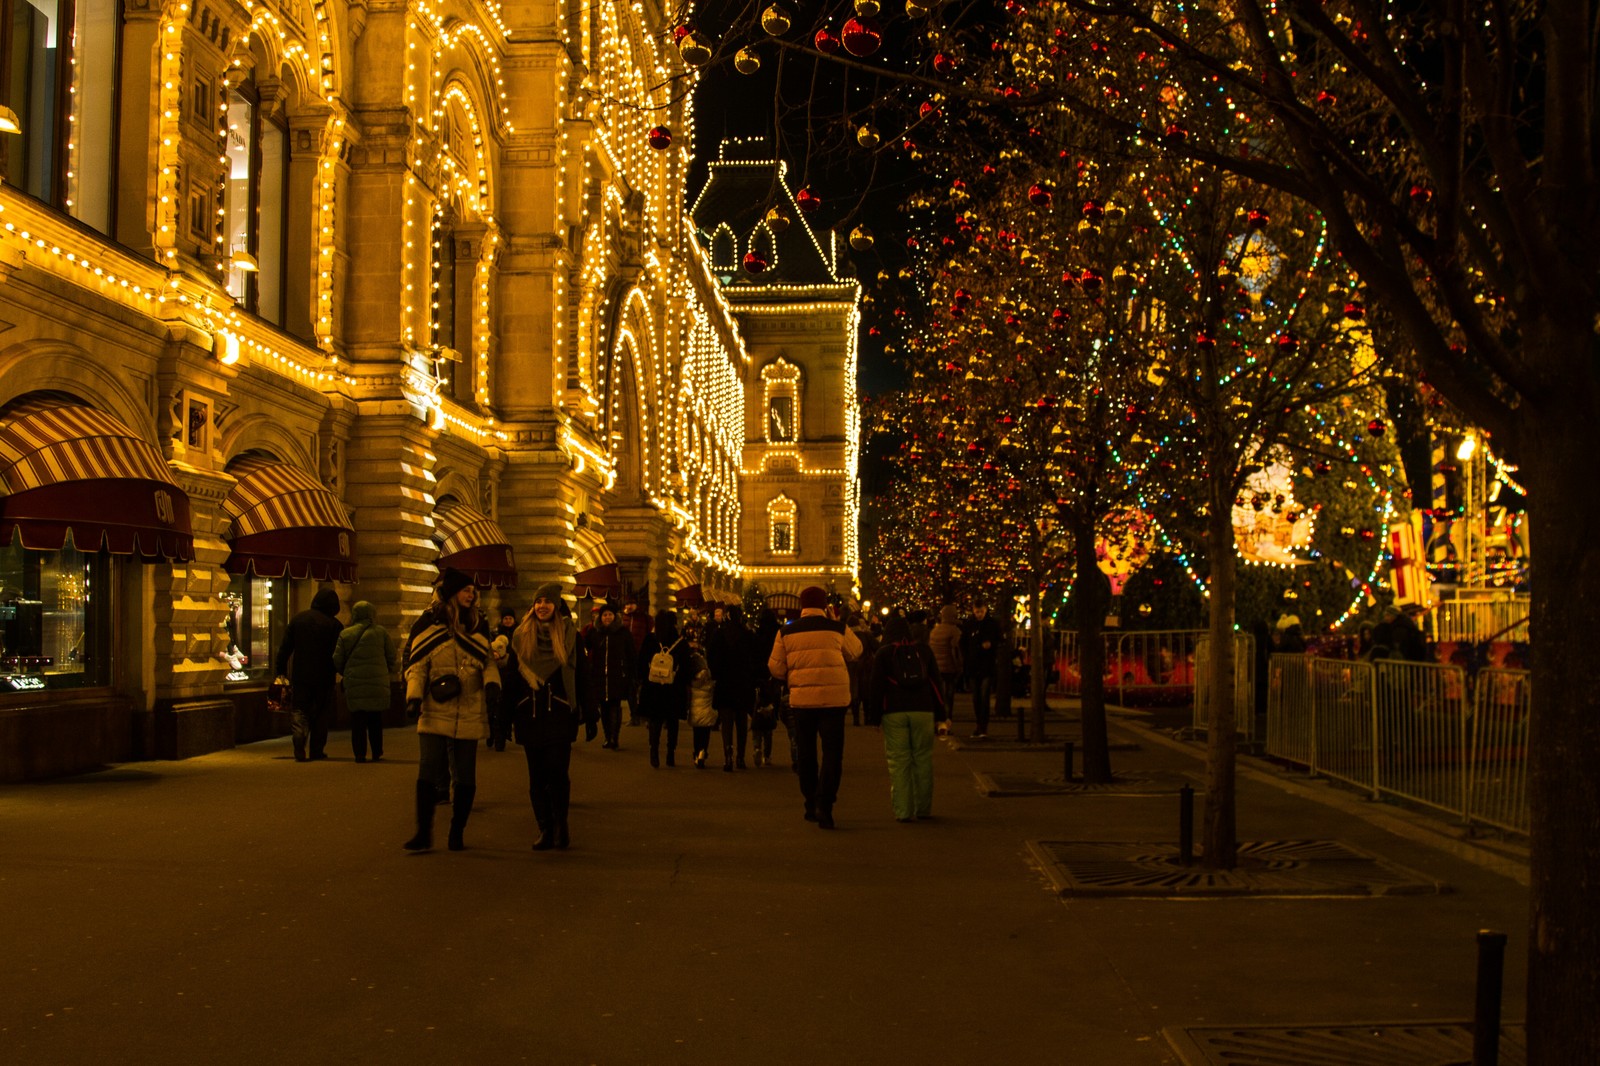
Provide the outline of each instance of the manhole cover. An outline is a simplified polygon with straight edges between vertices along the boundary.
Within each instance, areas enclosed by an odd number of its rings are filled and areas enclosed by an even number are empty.
[[[1283,1066],[1287,1064],[1336,1063],[1342,1066],[1469,1066],[1473,1056],[1471,1023],[1445,1021],[1384,1024],[1246,1027],[1167,1028],[1163,1034],[1186,1066]],[[1525,1028],[1519,1024],[1503,1026],[1499,1048],[1500,1066],[1524,1066],[1526,1059]]]
[[[1209,870],[1199,865],[1182,866],[1175,843],[1131,842],[1030,841],[1030,850],[1062,896],[1172,898],[1220,896],[1361,898],[1385,895],[1448,892],[1446,885],[1337,841],[1280,841],[1244,842],[1239,845],[1237,866],[1232,870]]]
[[[1175,794],[1182,785],[1192,780],[1188,775],[1169,771],[1124,771],[1113,773],[1114,781],[1108,784],[1091,784],[1079,779],[1070,782],[1060,775],[1046,776],[1007,772],[979,772],[974,774],[979,792],[994,798],[1023,796],[1062,795],[1152,796]]]

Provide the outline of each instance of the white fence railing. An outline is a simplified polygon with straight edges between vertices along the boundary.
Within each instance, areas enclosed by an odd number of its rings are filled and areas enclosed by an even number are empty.
[[[1465,821],[1526,834],[1526,735],[1529,701],[1527,672],[1485,668],[1472,679],[1459,666],[1391,661],[1360,662],[1274,654],[1268,663],[1266,754],[1307,766],[1308,771],[1354,784],[1376,797],[1393,796],[1461,817]]]
[[[1472,595],[1459,591],[1455,597],[1441,600],[1430,613],[1433,638],[1441,642],[1481,642],[1490,640],[1529,641],[1530,598],[1521,594]]]

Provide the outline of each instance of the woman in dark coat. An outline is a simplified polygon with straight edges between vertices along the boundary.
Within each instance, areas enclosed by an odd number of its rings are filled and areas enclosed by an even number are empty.
[[[666,764],[675,766],[675,754],[680,720],[687,716],[688,688],[693,672],[689,642],[679,636],[676,612],[662,609],[656,616],[653,630],[645,637],[636,666],[636,675],[640,682],[639,710],[647,722],[652,767],[660,766],[660,739],[663,725],[667,733]],[[651,662],[656,653],[665,650],[670,654],[675,664],[674,675],[670,684],[650,681]]]
[[[605,737],[604,748],[615,750],[619,748],[622,700],[631,699],[634,681],[635,646],[629,629],[621,623],[613,606],[603,602],[595,612],[596,621],[586,637],[588,657],[588,697],[599,714]]]
[[[512,718],[515,740],[523,745],[529,773],[529,795],[539,830],[533,849],[567,848],[570,842],[568,819],[571,748],[581,716],[577,675],[580,661],[576,628],[558,609],[561,603],[560,585],[551,581],[536,590],[532,607],[512,635],[511,649],[520,683]]]
[[[760,678],[766,676],[764,664],[765,654],[757,651],[756,636],[745,627],[741,607],[734,605],[727,609],[725,619],[716,629],[707,650],[707,658],[714,679],[713,706],[719,713],[724,752],[724,772],[746,769],[745,758],[750,717],[755,707],[757,687]],[[737,757],[735,761],[735,736],[737,741]]]

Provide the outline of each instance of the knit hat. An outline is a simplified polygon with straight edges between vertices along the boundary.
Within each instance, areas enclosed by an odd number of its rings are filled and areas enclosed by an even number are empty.
[[[465,587],[476,584],[471,576],[454,568],[447,567],[441,574],[436,587],[437,594],[441,602],[448,602]]]
[[[816,586],[809,586],[802,590],[799,595],[801,609],[825,609],[827,605],[827,594],[825,590]]]
[[[544,599],[554,604],[562,603],[562,588],[560,583],[552,581],[540,585],[533,594],[533,601]]]
[[[592,616],[597,619],[604,613],[609,611],[614,614],[619,614],[618,608],[612,603],[606,600],[602,600],[595,603],[593,607]]]

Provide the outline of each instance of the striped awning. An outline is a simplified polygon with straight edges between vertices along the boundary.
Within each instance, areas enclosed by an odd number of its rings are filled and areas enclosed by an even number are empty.
[[[588,527],[581,527],[575,533],[578,550],[574,566],[575,596],[579,598],[620,598],[624,590],[620,570],[615,556],[600,535]]]
[[[677,603],[681,606],[699,608],[705,604],[701,585],[697,583],[685,586],[674,591],[673,595]]]
[[[239,480],[223,502],[224,514],[233,521],[227,536],[233,550],[224,566],[231,573],[253,572],[260,577],[291,577],[350,583],[355,577],[352,522],[339,498],[314,477],[295,467],[258,456],[243,456],[230,464],[227,471]]]
[[[505,533],[494,520],[475,509],[450,499],[439,506],[434,516],[437,534],[441,542],[438,563],[440,570],[450,567],[470,575],[478,587],[515,588],[517,573],[513,550]]]
[[[0,504],[0,544],[10,544],[18,536],[24,549],[60,550],[70,537],[77,550],[92,553],[103,548],[115,554],[184,561],[194,558],[189,498],[173,479],[169,467],[157,449],[117,419],[80,403],[53,397],[35,397],[0,415],[0,480],[6,498]]]

